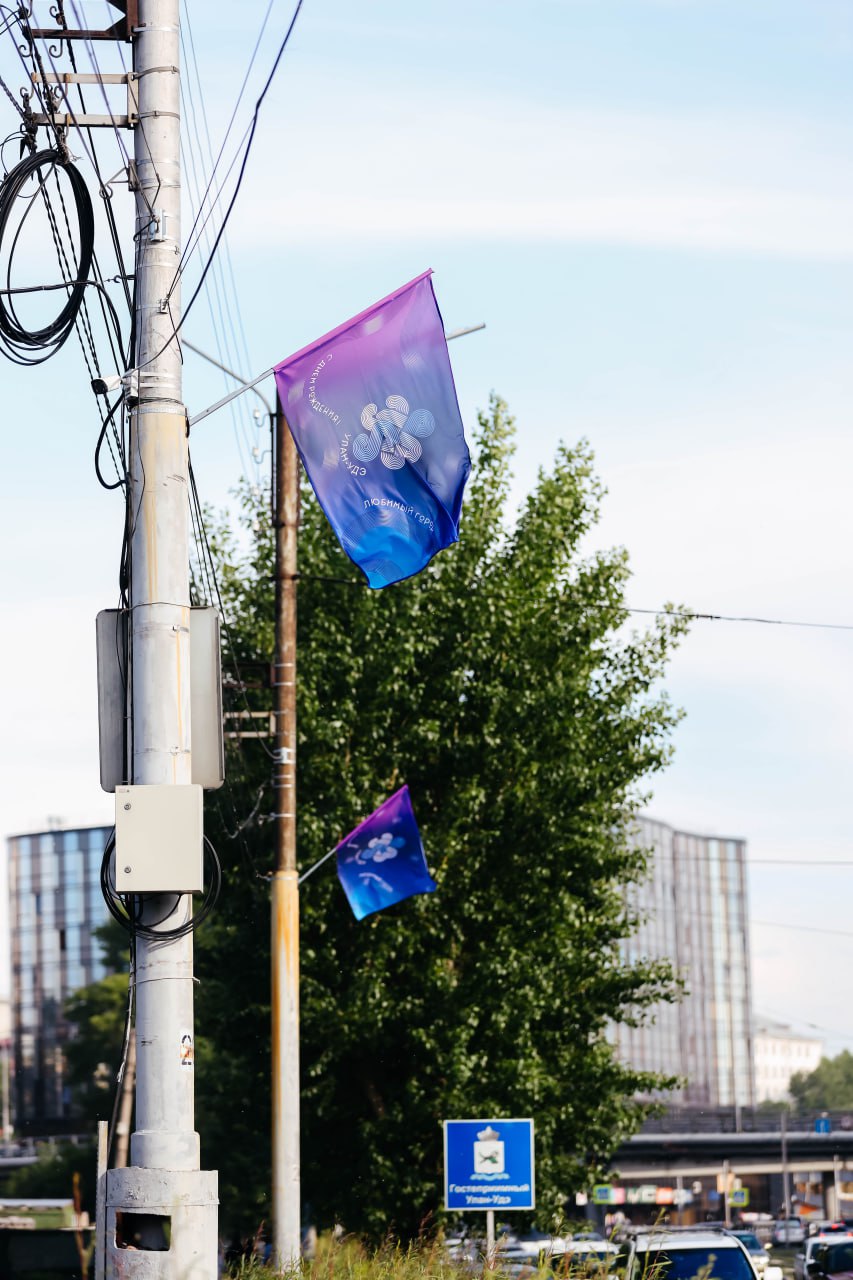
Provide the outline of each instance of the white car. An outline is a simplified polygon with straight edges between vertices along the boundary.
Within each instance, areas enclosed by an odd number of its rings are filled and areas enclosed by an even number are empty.
[[[779,1218],[774,1225],[771,1238],[773,1244],[782,1246],[789,1245],[800,1245],[806,1240],[806,1229],[801,1219],[796,1216],[790,1216],[786,1218]]]
[[[697,1226],[690,1228],[652,1228],[631,1236],[624,1280],[692,1280],[699,1275],[705,1280],[757,1280],[757,1273],[747,1249],[736,1236],[725,1230]]]
[[[618,1246],[610,1241],[599,1238],[550,1237],[544,1239],[524,1238],[502,1242],[498,1247],[497,1258],[499,1268],[503,1273],[521,1279],[534,1274],[544,1266],[553,1265],[560,1275],[568,1274],[593,1273],[598,1275],[613,1268],[619,1253]]]

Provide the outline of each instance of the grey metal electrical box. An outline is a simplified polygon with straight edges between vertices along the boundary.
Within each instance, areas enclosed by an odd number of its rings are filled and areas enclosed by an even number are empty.
[[[118,893],[201,892],[203,885],[203,793],[201,785],[122,785],[115,788],[116,819],[115,886]]]
[[[207,790],[220,788],[225,780],[221,669],[220,622],[217,610],[212,607],[193,607],[190,612],[190,663],[192,780]]]
[[[220,623],[216,608],[206,606],[190,608],[190,672],[192,781],[206,789],[216,789],[224,783],[224,748],[222,722]],[[112,792],[128,778],[126,758],[126,693],[130,664],[128,656],[127,610],[103,610],[96,618],[99,731],[100,781],[103,791]]]

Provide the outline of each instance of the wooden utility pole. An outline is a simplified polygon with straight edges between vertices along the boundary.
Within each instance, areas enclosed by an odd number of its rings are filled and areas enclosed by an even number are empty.
[[[298,455],[277,397],[274,428],[275,650],[272,671],[275,713],[274,770],[276,865],[272,879],[271,930],[272,1178],[273,1257],[278,1268],[287,1269],[299,1261],[301,1248],[299,1017],[299,899],[296,845],[296,587],[299,504]]]
[[[127,1168],[129,1150],[136,1072],[136,1027],[131,1027],[128,1035],[126,1060],[122,1077],[119,1110],[116,1126],[116,1146],[114,1162],[114,1168]]]

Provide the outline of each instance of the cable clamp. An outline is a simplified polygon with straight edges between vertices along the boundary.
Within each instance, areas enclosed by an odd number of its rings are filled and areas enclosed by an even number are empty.
[[[166,230],[166,226],[169,216],[165,210],[161,209],[152,215],[147,225],[147,237],[149,243],[159,243],[164,241],[168,238]],[[161,304],[161,310],[165,309]]]

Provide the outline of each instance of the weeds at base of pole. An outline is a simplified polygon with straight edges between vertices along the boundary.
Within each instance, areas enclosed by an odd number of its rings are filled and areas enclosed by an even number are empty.
[[[353,1237],[337,1238],[331,1235],[319,1238],[314,1258],[302,1260],[297,1266],[278,1270],[256,1252],[227,1265],[223,1275],[232,1280],[270,1280],[274,1276],[289,1280],[471,1280],[484,1274],[495,1280],[510,1280],[509,1273],[502,1269],[499,1255],[493,1269],[487,1269],[485,1257],[475,1262],[456,1261],[450,1257],[441,1240],[416,1241],[406,1246],[392,1240],[377,1248],[372,1248]],[[581,1265],[567,1266],[567,1259],[561,1264],[525,1269],[525,1280],[604,1280],[602,1268]],[[262,1239],[260,1235],[253,1248],[259,1250]]]

